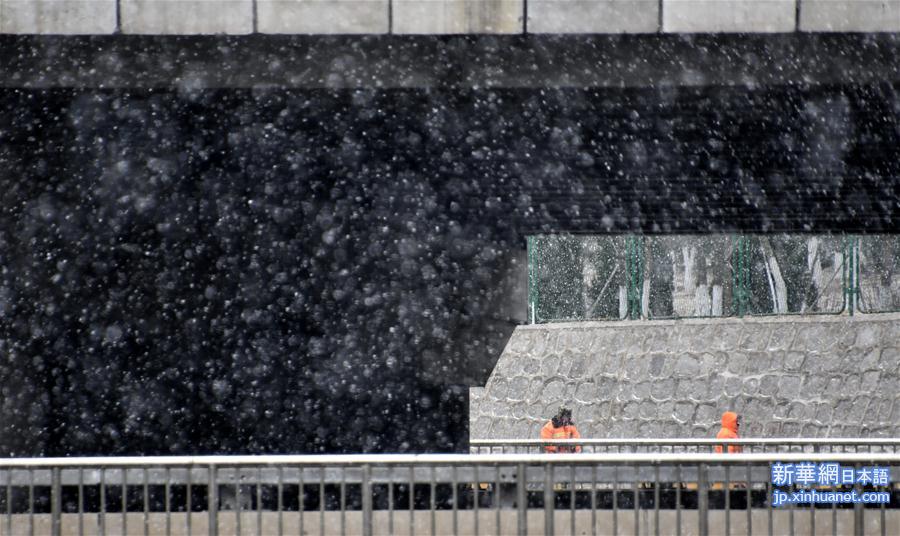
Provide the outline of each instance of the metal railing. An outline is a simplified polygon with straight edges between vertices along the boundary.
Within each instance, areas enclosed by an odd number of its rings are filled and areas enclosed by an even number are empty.
[[[351,455],[332,456],[248,456],[0,459],[0,531],[4,534],[412,534],[848,534],[894,534],[900,520],[896,485],[867,489],[892,496],[892,503],[870,508],[861,504],[775,508],[772,502],[771,463],[836,462],[849,466],[883,466],[900,475],[900,455],[893,453],[774,453],[726,454],[657,452],[624,454]]]
[[[579,447],[582,453],[606,454],[611,453],[714,453],[718,446],[725,450],[730,446],[736,446],[746,453],[900,453],[900,438],[871,439],[867,438],[792,438],[748,438],[742,439],[678,438],[672,439],[638,438],[552,440],[514,439],[473,439],[469,442],[471,454],[510,454],[543,453],[546,447],[563,447],[569,450]]]

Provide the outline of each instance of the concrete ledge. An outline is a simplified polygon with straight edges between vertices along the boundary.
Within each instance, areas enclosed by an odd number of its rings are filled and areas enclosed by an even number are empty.
[[[768,33],[793,32],[796,28],[796,0],[663,0],[663,31],[675,33],[725,33],[748,32]]]
[[[528,4],[528,33],[656,33],[659,28],[659,0],[530,0]]]
[[[801,31],[822,32],[900,32],[900,0],[802,0],[800,12],[800,27]]]
[[[220,34],[248,34],[253,32],[253,0],[120,0],[122,32],[129,34],[172,35]]]
[[[0,33],[15,34],[112,34],[116,29],[116,0],[0,0]]]
[[[389,0],[257,0],[257,31],[261,33],[284,34],[381,34],[389,32]]]
[[[397,34],[514,34],[523,32],[523,23],[524,5],[523,0],[393,0],[393,32]]]
[[[259,33],[324,35],[339,34],[380,34],[387,33],[431,35],[454,34],[517,34],[523,31],[524,0],[341,0],[256,0],[258,23],[253,29],[253,0],[120,0],[122,29],[123,33],[158,35],[237,34]],[[668,33],[771,33],[792,32],[798,27],[805,32],[900,32],[900,0],[662,0],[662,31]],[[654,33],[659,30],[660,0],[529,0],[527,12],[529,33],[581,34]],[[110,34],[116,31],[116,0],[0,0],[0,34]]]

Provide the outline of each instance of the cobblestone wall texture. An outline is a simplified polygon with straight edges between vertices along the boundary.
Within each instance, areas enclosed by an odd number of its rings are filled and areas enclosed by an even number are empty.
[[[900,314],[825,317],[821,316],[568,323],[517,327],[512,335],[485,387],[470,390],[470,435],[471,439],[538,438],[540,428],[562,403],[568,405],[584,438],[648,437],[711,437],[717,432],[722,411],[735,410],[744,416],[744,437],[900,437]]]

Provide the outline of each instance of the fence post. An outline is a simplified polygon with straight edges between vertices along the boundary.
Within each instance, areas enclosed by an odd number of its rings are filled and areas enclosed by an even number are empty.
[[[217,521],[218,517],[218,494],[217,483],[216,466],[211,464],[208,468],[208,514],[209,518],[208,525],[208,532],[210,536],[218,536],[218,531]],[[187,513],[190,518],[191,514],[189,510]],[[191,470],[189,466],[188,471]]]
[[[55,466],[51,471],[51,534],[54,536],[60,536],[61,532],[61,469]],[[9,501],[9,496],[6,500]]]
[[[860,283],[860,252],[859,237],[854,237],[854,246],[855,250],[854,254],[855,262],[854,279],[853,294],[856,309],[859,309],[860,305],[861,292]]]
[[[732,272],[733,276],[732,299],[732,312],[738,317],[742,317],[747,311],[749,303],[749,281],[750,267],[749,258],[750,254],[749,239],[742,235],[735,235],[733,244],[732,255]]]
[[[844,248],[842,272],[843,280],[843,287],[845,308],[851,317],[855,311],[858,307],[858,297],[860,293],[859,270],[859,241],[857,237],[844,237]]]
[[[708,476],[707,472],[708,466],[705,464],[699,464],[698,469],[698,531],[701,536],[708,536],[709,532],[708,517],[708,488]]]
[[[536,324],[536,300],[535,296],[537,291],[535,277],[536,273],[535,264],[535,247],[536,239],[533,235],[526,238],[526,248],[528,268],[527,284],[528,300],[528,305],[527,317],[531,324]]]
[[[526,471],[526,465],[521,462],[518,466],[517,477],[517,514],[518,534],[521,536],[526,536],[528,531],[527,528],[527,495],[526,488],[527,484]]]
[[[555,504],[554,482],[553,473],[554,465],[546,462],[544,472],[544,510],[545,516],[544,523],[545,527],[544,534],[549,535],[555,534],[554,526]]]
[[[864,515],[864,505],[860,502],[854,502],[853,506],[854,512],[854,536],[864,536],[865,532]],[[861,495],[863,491],[862,486],[857,483],[853,487],[857,492],[857,494]],[[861,464],[856,464],[856,472],[861,468]]]
[[[641,319],[644,313],[643,309],[644,265],[644,245],[642,236],[630,235],[626,238],[627,296],[627,314],[630,319]]]
[[[370,464],[364,464],[362,468],[362,532],[363,536],[373,536],[373,503],[371,475],[372,470]]]

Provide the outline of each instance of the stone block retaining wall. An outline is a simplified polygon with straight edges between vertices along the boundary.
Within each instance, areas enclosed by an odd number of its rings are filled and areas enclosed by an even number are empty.
[[[596,438],[645,437],[714,437],[722,411],[733,410],[744,415],[744,437],[900,437],[900,314],[881,314],[853,316],[819,316],[568,323],[522,326],[514,331],[485,387],[470,390],[470,438],[475,439],[538,438],[540,428],[562,403],[571,406],[582,436]]]

